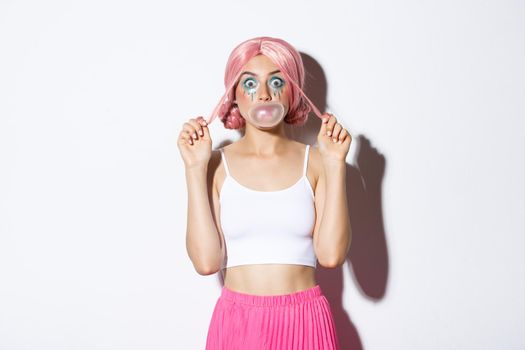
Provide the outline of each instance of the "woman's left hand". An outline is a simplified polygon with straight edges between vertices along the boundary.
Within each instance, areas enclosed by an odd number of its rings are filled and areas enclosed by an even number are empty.
[[[351,136],[347,130],[343,128],[341,124],[337,123],[337,119],[331,114],[325,112],[322,116],[323,119],[317,139],[320,152],[324,159],[327,159],[341,161],[346,161],[346,157],[352,140]]]

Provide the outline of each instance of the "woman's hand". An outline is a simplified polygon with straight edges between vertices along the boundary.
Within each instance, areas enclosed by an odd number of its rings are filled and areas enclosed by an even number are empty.
[[[212,142],[205,119],[201,116],[190,119],[182,125],[183,130],[180,132],[178,140],[178,147],[186,167],[186,168],[201,167],[207,166],[211,157]]]
[[[319,150],[323,158],[328,160],[345,161],[352,139],[351,134],[338,123],[336,118],[332,114],[324,113],[322,116],[323,120],[317,140],[319,146]]]

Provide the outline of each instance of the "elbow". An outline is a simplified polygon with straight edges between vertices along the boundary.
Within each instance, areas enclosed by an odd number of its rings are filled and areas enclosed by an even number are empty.
[[[324,267],[324,268],[333,269],[343,265],[346,260],[346,258],[339,259],[323,260],[324,261],[319,260],[320,265]]]
[[[339,267],[343,265],[346,261],[348,250],[347,248],[344,252],[339,252],[336,254],[332,254],[325,257],[327,258],[318,259],[321,266],[326,267],[324,268],[334,269]]]
[[[195,266],[195,268],[196,272],[200,275],[205,276],[211,275],[217,273],[219,270],[220,269],[216,267],[206,266]]]
[[[193,264],[196,271],[199,275],[206,276],[214,274],[220,271],[221,267],[220,261],[202,260],[203,261],[195,262]]]
[[[191,250],[189,244],[187,249],[188,255],[196,272],[200,275],[205,276],[214,274],[221,270],[222,263],[224,260],[224,253],[222,252],[215,254],[207,254],[203,253],[193,250]]]
[[[343,265],[346,261],[349,250],[351,243],[350,239],[347,244],[345,249],[339,249],[334,251],[330,254],[322,254],[322,258],[321,256],[320,259],[318,254],[318,260],[320,265],[326,268],[333,269],[337,268]]]

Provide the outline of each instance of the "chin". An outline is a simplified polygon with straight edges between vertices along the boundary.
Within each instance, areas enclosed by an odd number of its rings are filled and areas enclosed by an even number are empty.
[[[251,124],[254,126],[259,129],[264,130],[270,130],[275,129],[279,127],[280,127],[280,125],[284,123],[284,119],[282,119],[276,124],[272,126],[260,126],[255,124]]]

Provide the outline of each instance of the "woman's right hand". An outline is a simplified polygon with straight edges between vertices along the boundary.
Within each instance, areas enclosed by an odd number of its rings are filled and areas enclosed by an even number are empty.
[[[201,116],[190,119],[183,124],[178,140],[178,147],[186,167],[186,168],[201,167],[207,166],[211,156],[212,142],[205,119]]]

